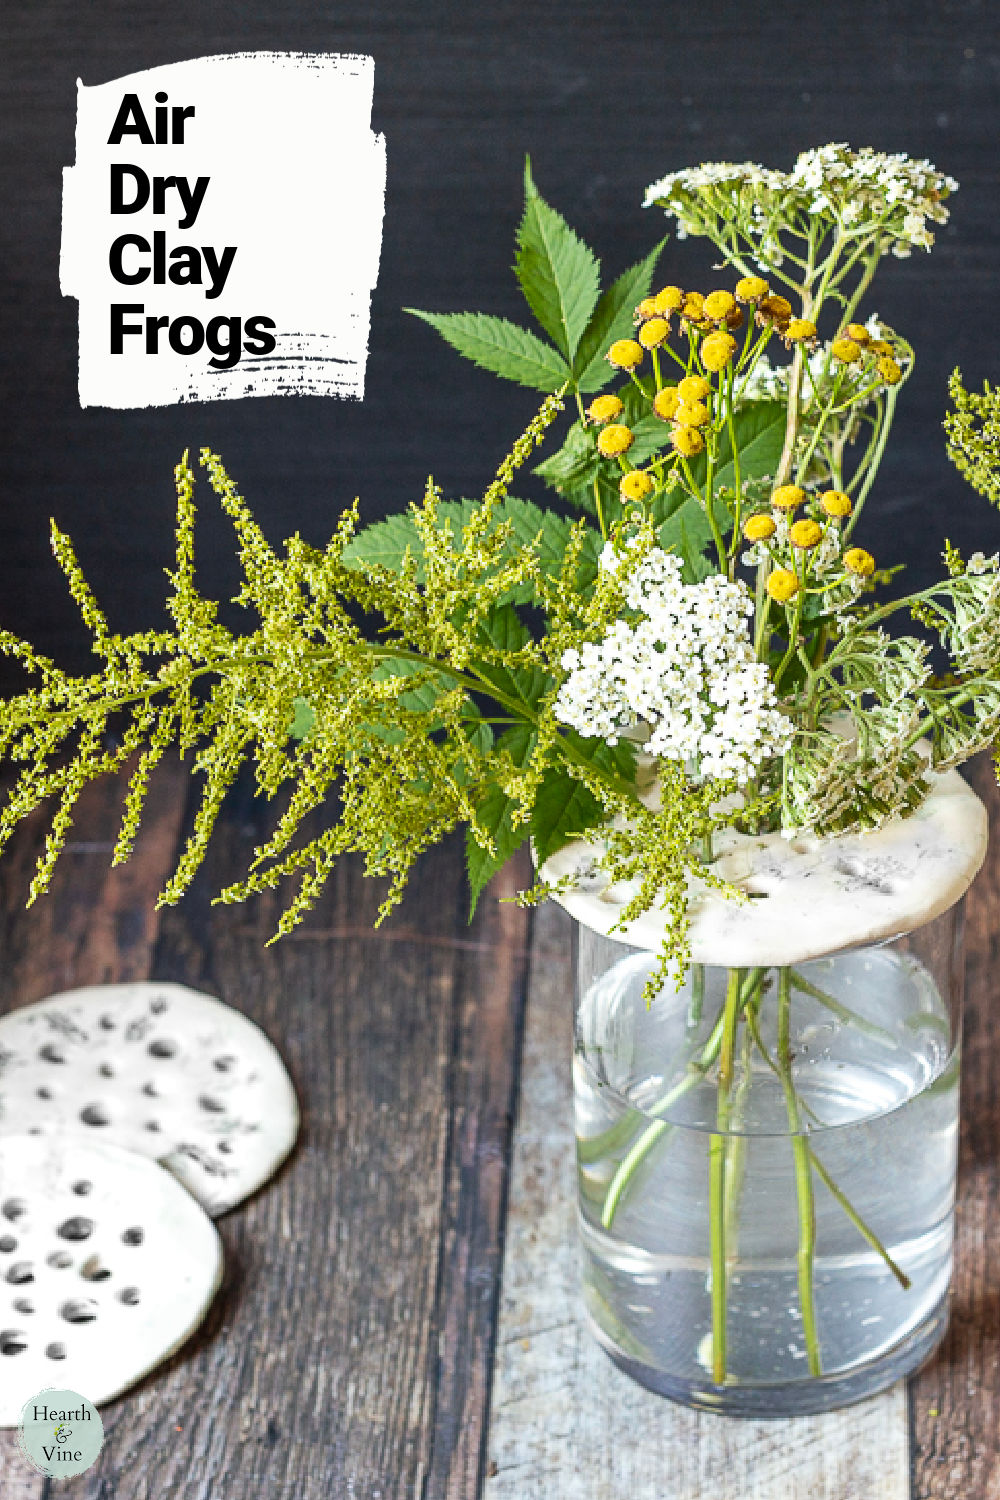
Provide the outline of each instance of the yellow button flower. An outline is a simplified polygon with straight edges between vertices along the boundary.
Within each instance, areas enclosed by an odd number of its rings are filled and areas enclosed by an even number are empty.
[[[846,493],[834,489],[823,493],[819,497],[819,502],[822,508],[830,517],[843,518],[851,514],[853,507],[852,501]]]
[[[854,340],[847,337],[842,337],[832,341],[831,350],[834,357],[839,361],[846,364],[857,362],[861,357],[861,346]]]
[[[653,298],[654,310],[656,314],[665,314],[680,309],[684,301],[684,291],[677,286],[669,285],[661,289]]]
[[[771,320],[779,323],[788,321],[791,317],[793,309],[791,304],[786,298],[772,293],[761,300],[758,307],[758,316],[762,315]]]
[[[888,385],[896,385],[902,378],[902,371],[900,366],[892,357],[885,355],[880,355],[875,363],[881,379]]]
[[[636,308],[636,318],[639,320],[649,319],[657,315],[658,311],[655,298],[651,297],[647,297],[640,302]]]
[[[634,470],[622,477],[619,488],[623,498],[629,501],[639,502],[646,498],[654,489],[654,482],[648,473],[641,470]]]
[[[860,576],[869,576],[875,571],[875,561],[872,555],[864,549],[857,547],[848,550],[844,555],[843,562],[849,570]]]
[[[771,598],[780,603],[786,603],[798,593],[800,586],[799,580],[794,572],[786,569],[777,569],[771,573],[766,582],[766,589]]]
[[[597,447],[600,454],[605,457],[614,457],[624,453],[630,448],[634,440],[634,434],[626,425],[614,424],[604,428],[597,436]]]
[[[783,485],[774,491],[771,498],[772,507],[783,510],[793,510],[805,501],[805,491],[798,486],[790,485]]]
[[[669,335],[670,327],[666,319],[657,316],[644,323],[638,331],[638,339],[643,348],[650,349],[662,343]]]
[[[886,355],[891,356],[894,352],[892,344],[884,340],[872,340],[868,346],[869,352],[875,356]]]
[[[871,335],[868,329],[863,325],[856,323],[852,323],[847,325],[844,331],[846,336],[861,346],[869,345],[871,339]]]
[[[684,457],[689,457],[699,454],[704,448],[704,439],[700,431],[695,426],[677,426],[670,437],[676,451]]]
[[[707,407],[702,402],[681,402],[677,405],[674,415],[674,419],[679,425],[694,427],[701,427],[708,424],[710,417]]]
[[[792,319],[785,331],[785,338],[792,342],[800,342],[815,338],[817,334],[816,325],[807,319]]]
[[[720,290],[710,293],[704,300],[704,310],[705,316],[716,321],[725,320],[736,307],[736,301],[732,294],[724,290]]]
[[[681,311],[681,315],[689,321],[700,321],[704,315],[704,298],[702,294],[697,292],[690,292],[685,296]]]
[[[655,396],[653,402],[653,407],[655,414],[665,420],[672,419],[680,402],[679,387],[669,385],[662,388]]]
[[[623,404],[619,397],[612,394],[605,394],[597,397],[592,401],[587,411],[590,420],[595,423],[602,424],[611,420],[623,411]]]
[[[730,362],[736,347],[736,342],[729,333],[719,331],[709,335],[703,342],[700,349],[700,357],[706,368],[712,371],[720,371]]]
[[[696,375],[690,375],[683,378],[677,386],[677,392],[680,399],[686,402],[703,401],[710,393],[711,385],[704,377]]]
[[[794,546],[803,549],[809,549],[818,544],[822,537],[823,533],[822,527],[813,519],[803,518],[792,525],[789,529],[789,538]]]
[[[754,542],[767,539],[773,535],[776,529],[775,522],[771,516],[764,514],[758,514],[748,518],[743,527],[743,535],[749,541]]]
[[[735,294],[737,299],[742,302],[755,302],[768,295],[769,288],[767,282],[760,277],[750,276],[738,281],[735,288]]]
[[[612,364],[622,369],[630,369],[640,364],[644,356],[644,352],[639,343],[630,339],[623,339],[614,342],[608,352],[607,357]]]

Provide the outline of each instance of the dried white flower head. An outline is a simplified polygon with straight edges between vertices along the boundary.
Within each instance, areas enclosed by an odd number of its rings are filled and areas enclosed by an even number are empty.
[[[568,674],[555,703],[556,717],[585,735],[615,744],[623,732],[645,724],[650,731],[644,747],[652,754],[691,765],[702,777],[746,783],[766,759],[784,753],[791,745],[794,729],[778,708],[767,665],[755,659],[747,622],[753,611],[753,598],[745,585],[715,574],[696,584],[684,584],[679,558],[653,547],[629,573],[623,585],[624,603],[637,620],[618,619],[601,641],[565,651],[561,663]],[[603,568],[619,572],[629,569],[629,559],[607,546],[601,558]]]

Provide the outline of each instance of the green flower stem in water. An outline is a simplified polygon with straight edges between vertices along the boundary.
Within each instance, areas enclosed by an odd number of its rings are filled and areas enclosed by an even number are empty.
[[[790,1026],[791,976],[787,967],[778,971],[778,1016],[777,1063],[785,1099],[794,1163],[799,1226],[798,1269],[799,1296],[810,1374],[816,1376],[822,1373],[815,1313],[813,1275],[815,1248],[815,1209],[812,1187],[812,1160],[809,1145],[803,1133],[798,1100],[794,1087],[791,1068]]]
[[[741,970],[730,969],[724,1013],[717,1090],[716,1132],[709,1139],[709,1229],[711,1274],[712,1378],[716,1385],[724,1384],[726,1368],[727,1265],[726,1228],[726,1183],[736,1031],[738,1021],[741,986]]]

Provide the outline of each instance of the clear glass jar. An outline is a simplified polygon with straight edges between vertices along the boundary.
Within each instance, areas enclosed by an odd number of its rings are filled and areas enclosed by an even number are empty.
[[[686,1405],[735,1415],[780,1416],[818,1412],[865,1398],[919,1366],[945,1333],[951,1264],[958,1127],[960,1022],[964,974],[962,901],[911,934],[781,969],[693,967],[678,991],[670,980],[648,1003],[643,991],[658,957],[575,924],[576,1013],[574,1072],[584,1299],[594,1333],[616,1364],[646,1386]]]

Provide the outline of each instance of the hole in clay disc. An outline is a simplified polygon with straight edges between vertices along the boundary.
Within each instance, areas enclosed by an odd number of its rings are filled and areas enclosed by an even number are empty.
[[[100,1104],[92,1104],[85,1107],[80,1113],[80,1118],[83,1123],[94,1126],[104,1126],[110,1123],[111,1117],[106,1107]]]
[[[81,1267],[81,1275],[86,1279],[93,1281],[104,1281],[110,1278],[112,1272],[102,1264],[98,1256],[94,1255],[88,1258]]]
[[[217,1143],[217,1148],[221,1154],[230,1154],[233,1150],[233,1143],[228,1140],[224,1140]]]
[[[85,1323],[95,1320],[97,1313],[97,1304],[90,1299],[74,1299],[63,1304],[60,1310],[61,1317],[72,1323]]]
[[[24,1315],[30,1315],[34,1313],[35,1309],[33,1302],[27,1298],[16,1298],[13,1303],[14,1309],[18,1312]]]
[[[27,1211],[27,1204],[25,1200],[21,1198],[10,1198],[3,1203],[2,1210],[4,1216],[10,1220],[15,1221],[23,1216]]]
[[[47,1258],[47,1264],[51,1267],[58,1269],[66,1268],[72,1264],[72,1257],[69,1252],[63,1251],[57,1251],[50,1254]]]
[[[167,1001],[162,997],[156,997],[150,1003],[150,1010],[152,1014],[161,1014],[167,1010]]]
[[[98,1068],[99,1075],[106,1078],[111,1078],[115,1076],[114,1069],[111,1064],[104,1062]]]
[[[86,1196],[92,1191],[92,1183],[88,1180],[80,1180],[72,1185],[72,1191],[79,1196]]]
[[[115,1029],[116,1023],[115,1019],[109,1015],[105,1015],[100,1018],[99,1023],[102,1029],[108,1031]]]
[[[43,1060],[56,1064],[64,1064],[66,1061],[65,1051],[51,1042],[40,1048],[39,1055]]]
[[[27,1284],[35,1280],[30,1262],[16,1262],[8,1270],[6,1278],[8,1282],[16,1285]]]
[[[225,1112],[225,1103],[214,1096],[208,1095],[199,1096],[198,1104],[203,1110],[213,1113],[221,1113]]]
[[[159,1092],[154,1083],[152,1082],[148,1082],[143,1086],[142,1091],[145,1096],[154,1098],[159,1096]]]
[[[157,1133],[162,1129],[160,1125],[156,1120],[152,1120],[145,1123],[145,1129],[150,1132]]]
[[[7,1329],[0,1332],[0,1354],[7,1355],[15,1355],[24,1351],[27,1346],[27,1340],[25,1335],[19,1331]]]
[[[122,1235],[122,1240],[126,1245],[135,1246],[142,1244],[144,1237],[144,1230],[139,1226],[133,1226],[126,1229]]]
[[[235,1056],[231,1055],[226,1055],[215,1059],[213,1064],[216,1070],[224,1073],[231,1071],[235,1067],[237,1060]]]
[[[54,1097],[52,1090],[46,1087],[41,1087],[36,1090],[36,1094],[38,1098],[48,1101]]]
[[[12,1236],[6,1235],[0,1238],[0,1252],[7,1253],[11,1253],[17,1249],[17,1240]]]
[[[140,1290],[136,1287],[126,1287],[119,1294],[119,1299],[124,1305],[133,1306],[138,1304],[140,1300]]]
[[[45,1352],[48,1357],[55,1360],[60,1360],[66,1358],[66,1348],[64,1344],[60,1342],[53,1342],[47,1346]]]
[[[66,1220],[58,1229],[59,1236],[69,1241],[82,1241],[89,1237],[95,1227],[93,1221],[83,1216],[75,1216]]]
[[[156,1039],[148,1046],[148,1051],[151,1056],[158,1058],[169,1058],[174,1056],[177,1051],[177,1044],[171,1040],[167,1039]]]

